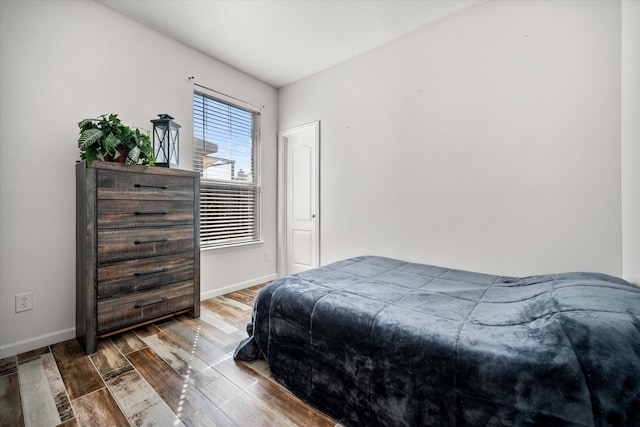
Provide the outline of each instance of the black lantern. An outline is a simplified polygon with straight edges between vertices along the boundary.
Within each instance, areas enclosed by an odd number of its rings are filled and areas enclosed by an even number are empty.
[[[173,122],[174,117],[168,114],[159,114],[159,119],[151,120],[153,124],[153,141],[154,155],[156,159],[155,165],[162,167],[177,168],[179,161],[179,129],[181,126]]]

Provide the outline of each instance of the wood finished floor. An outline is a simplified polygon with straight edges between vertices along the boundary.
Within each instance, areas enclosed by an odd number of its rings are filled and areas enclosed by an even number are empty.
[[[207,300],[201,302],[201,316],[198,320],[184,315],[99,340],[97,352],[87,357],[75,339],[0,360],[0,426],[180,426],[336,426],[336,422],[305,404],[273,380],[268,367],[263,360],[249,363],[233,361],[232,354],[238,343],[246,337],[245,326],[250,320],[253,301],[261,285]]]

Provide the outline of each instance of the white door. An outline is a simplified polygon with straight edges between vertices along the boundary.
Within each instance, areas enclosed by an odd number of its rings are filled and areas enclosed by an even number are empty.
[[[319,122],[309,124],[280,132],[281,172],[280,194],[285,195],[284,201],[281,199],[280,210],[284,215],[280,223],[284,225],[284,232],[280,240],[283,244],[280,253],[280,258],[283,262],[280,266],[281,275],[294,274],[311,268],[318,267],[320,263],[319,238]]]

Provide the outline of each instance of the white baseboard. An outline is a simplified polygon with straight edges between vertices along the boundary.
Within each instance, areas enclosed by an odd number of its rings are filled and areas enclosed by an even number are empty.
[[[76,337],[76,328],[72,327],[64,330],[51,333],[5,345],[0,346],[0,359],[36,349],[68,340]]]
[[[239,290],[264,283],[272,281],[278,278],[276,273],[254,279],[245,282],[234,284],[229,286],[208,291],[204,292],[201,292],[201,300],[207,299],[222,295]]]
[[[72,328],[67,329],[12,343],[6,345],[0,346],[0,359],[54,344],[74,338],[76,334],[76,330],[73,326]],[[222,295],[277,279],[277,274],[272,274],[248,281],[201,293],[201,300],[207,299]]]

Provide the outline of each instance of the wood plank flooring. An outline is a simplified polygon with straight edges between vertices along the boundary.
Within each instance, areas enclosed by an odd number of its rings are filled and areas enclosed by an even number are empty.
[[[233,361],[232,354],[239,342],[246,337],[245,327],[250,320],[253,301],[261,285],[203,301],[201,305],[201,317],[197,319],[182,315],[99,340],[96,353],[86,356],[75,339],[0,360],[0,427],[99,426],[303,426],[335,427],[336,422],[302,402],[272,379],[267,363],[261,360],[247,363]]]

